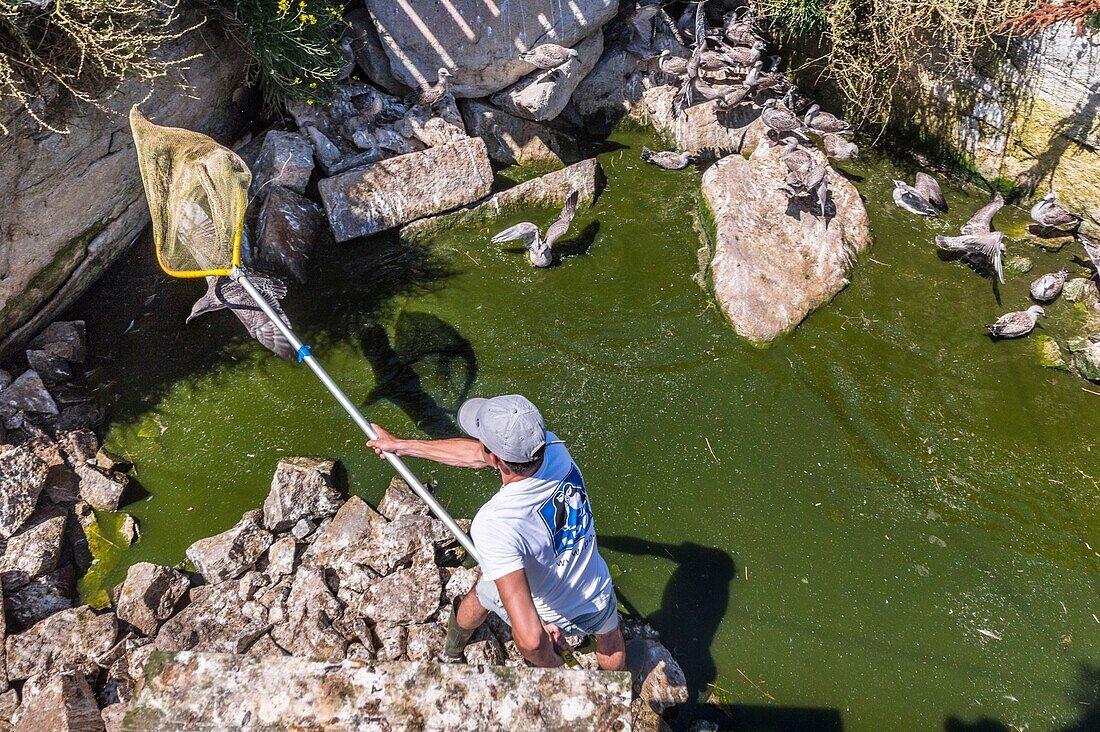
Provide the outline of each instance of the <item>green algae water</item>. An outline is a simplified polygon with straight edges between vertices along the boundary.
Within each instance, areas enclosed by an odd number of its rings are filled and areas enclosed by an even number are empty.
[[[1035,338],[993,343],[982,327],[1005,311],[1025,308],[1029,281],[1063,265],[1085,275],[1072,250],[1041,250],[1023,236],[1023,213],[1005,208],[996,225],[1010,234],[1009,256],[1029,256],[1036,268],[1001,285],[934,251],[933,235],[952,232],[987,199],[983,192],[944,186],[953,210],[941,221],[916,219],[892,206],[890,179],[913,174],[880,157],[844,166],[865,197],[875,238],[842,294],[771,348],[757,349],[738,338],[699,280],[699,173],[660,171],[637,160],[647,134],[621,131],[600,158],[609,182],[594,207],[577,215],[559,267],[532,270],[518,249],[491,245],[491,234],[524,219],[546,226],[557,211],[525,210],[477,230],[450,231],[420,245],[383,237],[318,250],[308,287],[293,287],[284,309],[334,377],[373,419],[399,435],[455,435],[453,413],[465,397],[522,391],[542,408],[549,426],[567,441],[590,486],[602,552],[611,563],[623,605],[652,619],[684,666],[697,699],[717,691],[743,729],[819,729],[1085,729],[1096,723],[1100,676],[1100,518],[1100,389],[1061,371],[1041,368]],[[188,543],[227,528],[262,503],[278,458],[302,453],[341,459],[351,491],[376,503],[389,479],[388,467],[363,447],[363,437],[306,369],[268,355],[224,312],[182,324],[202,284],[172,281],[156,271],[151,251],[136,248],[71,313],[88,319],[109,449],[135,461],[138,486],[125,510],[140,519],[142,538],[130,549],[112,552],[82,586],[87,596],[116,584],[134,561],[178,564]],[[492,474],[411,462],[455,516],[469,516],[499,487]],[[1076,305],[1058,300],[1038,331],[1064,340],[1082,316]]]

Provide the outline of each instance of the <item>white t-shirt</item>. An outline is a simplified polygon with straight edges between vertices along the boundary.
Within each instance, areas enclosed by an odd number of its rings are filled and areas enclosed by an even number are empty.
[[[485,579],[494,580],[519,569],[524,569],[539,616],[546,622],[575,619],[584,615],[604,610],[612,600],[612,581],[606,564],[598,552],[591,508],[581,473],[564,445],[548,432],[543,465],[533,476],[505,485],[476,514],[470,529]]]

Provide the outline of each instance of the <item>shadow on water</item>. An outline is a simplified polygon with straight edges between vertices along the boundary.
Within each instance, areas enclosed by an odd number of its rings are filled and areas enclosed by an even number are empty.
[[[1056,732],[1091,732],[1100,729],[1100,665],[1085,664],[1079,669],[1078,693],[1073,701],[1083,707],[1079,717],[1068,725],[1056,728]],[[968,722],[955,716],[950,716],[944,722],[944,732],[1011,732],[1021,728],[1012,726],[993,718],[981,718],[973,722]]]

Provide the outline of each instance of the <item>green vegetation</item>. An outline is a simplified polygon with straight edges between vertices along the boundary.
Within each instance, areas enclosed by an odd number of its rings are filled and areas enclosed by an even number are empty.
[[[239,26],[255,64],[254,77],[259,83],[266,103],[274,108],[291,101],[305,101],[309,103],[323,103],[330,99],[337,78],[346,62],[339,45],[339,37],[343,31],[342,6],[327,4],[322,0],[220,0]]]
[[[190,59],[161,57],[154,52],[168,41],[176,39],[193,29],[177,23],[177,3],[164,0],[49,0],[43,3],[0,0],[0,101],[14,100],[43,127],[61,133],[67,130],[50,125],[43,112],[43,91],[54,88],[66,91],[78,100],[103,109],[123,81],[134,79],[150,82],[165,76],[169,69]],[[0,133],[7,134],[7,128],[0,124]]]

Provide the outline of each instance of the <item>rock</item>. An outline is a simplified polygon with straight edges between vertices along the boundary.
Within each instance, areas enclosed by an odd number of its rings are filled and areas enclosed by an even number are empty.
[[[139,538],[140,534],[140,530],[136,520],[131,514],[125,513],[121,513],[118,531],[119,535],[127,547]]]
[[[463,654],[467,664],[499,666],[505,664],[505,655],[504,650],[496,636],[483,625],[474,634],[463,650]]]
[[[443,651],[447,631],[436,622],[407,625],[407,646],[406,651],[409,661],[436,661]]]
[[[97,437],[91,429],[81,429],[68,432],[59,437],[59,441],[67,464],[71,466],[76,464],[96,460],[101,450]],[[109,469],[114,469],[114,466],[100,466]]]
[[[233,582],[191,588],[191,602],[162,624],[155,639],[156,649],[170,651],[194,649],[215,652],[244,653],[262,636],[271,629],[271,608],[259,602],[241,602],[238,583]],[[272,605],[278,605],[278,598],[269,598]]]
[[[365,551],[366,544],[373,530],[386,524],[385,519],[361,499],[352,495],[339,509],[329,525],[318,532],[312,543],[303,556],[303,562],[315,564],[320,567],[335,568],[347,563],[359,561]]]
[[[156,50],[167,59],[187,59],[186,90],[174,82],[151,85],[139,79],[127,80],[113,92],[110,109],[58,100],[50,109],[51,126],[69,130],[67,135],[44,130],[18,103],[1,105],[0,122],[9,132],[0,139],[0,197],[5,207],[0,234],[3,277],[0,281],[0,362],[72,304],[147,227],[149,217],[127,117],[119,112],[137,103],[159,115],[157,121],[210,134],[222,141],[232,140],[235,132],[254,118],[251,94],[235,95],[249,72],[249,54],[238,40],[212,23],[195,32],[172,35],[203,20],[203,10],[184,7]]]
[[[427,216],[439,213],[481,198],[489,192],[493,175],[484,142],[475,137],[450,144],[379,161],[321,181],[319,189],[335,238],[339,242],[376,233]]]
[[[0,391],[6,388],[12,382],[12,378],[10,374],[6,371],[0,369]]]
[[[85,322],[81,320],[72,321],[54,321],[28,343],[30,349],[40,351],[49,356],[57,357],[72,363],[84,363],[87,355]]]
[[[413,107],[399,120],[392,126],[392,130],[402,138],[417,141],[427,148],[436,147],[460,141],[468,137],[460,113],[452,100],[448,99],[436,105],[432,109]],[[374,137],[385,131],[386,128],[377,128],[374,132]]]
[[[306,137],[296,132],[273,130],[266,134],[258,157],[252,169],[253,176],[249,196],[261,198],[269,194],[270,187],[279,186],[299,194],[304,193],[314,167],[312,145]]]
[[[481,571],[479,567],[458,567],[446,569],[450,576],[446,580],[444,592],[445,599],[450,600],[464,596],[480,581]]]
[[[1022,274],[1030,271],[1034,266],[1033,261],[1029,258],[1022,256],[1016,256],[1008,259],[1005,263],[1005,268],[1013,272]]]
[[[104,724],[93,693],[83,673],[78,669],[70,668],[32,677],[24,684],[22,705],[19,718],[14,727],[15,732],[39,732],[43,730],[54,732],[99,732],[104,730]]]
[[[293,536],[284,536],[273,543],[268,551],[268,559],[265,571],[270,574],[279,577],[285,576],[293,573],[297,565],[297,542]]]
[[[1074,278],[1067,281],[1063,289],[1063,294],[1066,300],[1073,302],[1080,302],[1084,300],[1089,292],[1095,289],[1095,285],[1091,279],[1083,278]]]
[[[562,164],[578,157],[576,142],[566,134],[545,125],[515,116],[479,100],[462,100],[459,105],[465,125],[470,134],[484,140],[490,160],[507,165]]]
[[[525,119],[542,122],[555,119],[565,107],[579,84],[593,69],[603,52],[603,33],[593,33],[573,47],[578,55],[550,73],[538,70],[526,76],[507,88],[492,96],[492,102],[505,111]]]
[[[403,515],[413,515],[428,516],[430,511],[426,503],[417,496],[403,479],[395,476],[391,479],[383,496],[378,505],[378,512],[388,520],[392,521]]]
[[[377,622],[387,622],[405,625],[425,622],[437,611],[441,603],[442,587],[439,568],[429,559],[414,562],[411,567],[399,570],[379,579],[368,587],[358,608],[361,614]],[[435,554],[428,549],[427,554]]]
[[[76,584],[74,569],[70,564],[60,568],[51,573],[35,579],[25,586],[6,597],[13,628],[18,631],[28,628],[60,611],[73,607]]]
[[[29,368],[39,375],[43,382],[47,384],[55,384],[71,379],[73,375],[72,367],[65,359],[42,350],[27,350],[25,354]]]
[[[321,234],[324,223],[321,210],[318,205],[294,192],[279,186],[272,186],[267,189],[267,194],[260,211],[254,257],[256,262],[277,274],[292,277],[300,283],[305,283],[308,261]]]
[[[263,513],[265,527],[272,531],[280,532],[291,528],[301,519],[306,518],[318,521],[335,514],[340,507],[342,499],[340,492],[334,487],[332,474],[334,467],[333,461],[299,457],[280,459],[268,495],[265,499]]]
[[[658,715],[670,707],[684,703],[688,700],[687,682],[682,669],[666,648],[658,642],[637,637],[629,642],[627,648],[627,656],[629,668],[632,678],[634,694]]]
[[[368,79],[392,94],[403,97],[411,91],[409,87],[402,83],[393,75],[388,57],[368,12],[365,7],[353,7],[345,12],[343,17],[349,28],[347,36],[351,43],[351,48],[356,62]]]
[[[847,277],[853,258],[871,244],[867,213],[853,185],[834,171],[829,180],[830,198],[827,208],[835,213],[826,221],[792,202],[777,187],[787,173],[776,149],[762,144],[748,161],[735,154],[724,158],[705,172],[702,184],[704,198],[712,214],[717,235],[711,267],[716,298],[739,334],[757,343],[766,343],[793,329],[814,309],[831,299],[848,283]],[[824,155],[814,150],[815,157],[824,163]]]
[[[432,517],[412,514],[404,514],[388,524],[379,526],[371,535],[366,545],[366,551],[359,555],[365,563],[382,575],[390,574],[395,568],[410,561],[423,547],[447,543],[452,536],[442,522]]]
[[[117,633],[117,623],[114,614],[109,613],[98,615],[88,606],[62,610],[19,634],[7,636],[5,644],[9,680],[26,679],[37,674],[52,672],[62,666],[94,664],[114,646]]]
[[[0,392],[0,414],[12,414],[19,412],[49,415],[57,415],[59,411],[58,406],[47,390],[42,380],[34,370],[26,370],[6,388]]]
[[[505,668],[427,663],[382,664],[359,661],[328,663],[290,656],[236,657],[215,654],[177,653],[150,658],[143,687],[133,699],[126,723],[134,729],[341,729],[493,729],[562,731],[596,727],[609,730],[629,730],[630,680],[626,672],[578,673],[568,669],[526,669],[521,674]]]
[[[124,732],[123,722],[129,707],[128,703],[123,702],[115,703],[103,708],[101,712],[102,721],[104,725],[105,732]]]
[[[313,532],[318,526],[308,519],[303,518],[297,522],[291,530],[292,536],[299,541],[303,540]]]
[[[190,582],[184,574],[172,568],[147,562],[140,562],[130,567],[119,592],[116,612],[119,619],[128,623],[147,636],[155,635],[161,623],[170,617],[179,601],[188,590]]]
[[[276,624],[270,631],[271,637],[279,646],[294,655],[319,658],[331,661],[342,660],[345,656],[347,641],[334,626],[343,616],[343,606],[331,593],[320,570],[304,567],[295,575],[286,604],[286,617],[284,622]]]
[[[646,89],[652,86],[638,57],[626,50],[623,44],[609,37],[605,45],[605,51],[592,70],[580,83],[574,92],[566,112],[568,116],[576,118],[578,124],[598,134],[608,134],[618,122],[632,112]]]
[[[390,63],[393,75],[410,88],[428,81],[434,82],[437,68],[446,67],[453,73],[452,89],[455,96],[473,98],[489,95],[506,87],[532,71],[533,67],[518,58],[518,53],[547,41],[571,47],[598,31],[618,10],[618,0],[574,0],[567,9],[552,0],[527,0],[523,3],[500,3],[489,9],[481,0],[453,0],[447,3],[419,0],[400,4],[387,0],[367,0],[366,4]]]
[[[133,468],[133,463],[114,454],[104,448],[100,448],[94,455],[94,461],[97,466],[105,470],[127,473]],[[88,429],[83,431],[90,432]]]
[[[262,554],[267,551],[273,541],[272,534],[259,525],[263,514],[260,510],[245,512],[242,518],[235,526],[223,533],[196,541],[186,551],[187,557],[207,581],[213,583],[235,578],[251,567]]]
[[[103,417],[102,411],[95,404],[83,403],[63,407],[55,422],[55,428],[60,431],[87,428],[100,424]]]
[[[642,98],[644,113],[643,117],[659,131],[671,136],[678,150],[714,160],[735,153],[747,155],[754,151],[763,137],[764,128],[759,119],[759,110],[746,105],[727,113],[721,113],[717,110],[715,101],[697,104],[677,112],[674,98],[678,89],[664,84],[645,91]],[[840,177],[834,173],[833,179]]]
[[[116,511],[121,504],[122,497],[129,485],[129,478],[125,474],[104,470],[95,465],[85,464],[76,464],[73,469],[80,481],[79,490],[80,498],[97,510]]]
[[[23,445],[19,447],[0,445],[0,536],[9,537],[21,528],[34,511],[40,494],[46,482],[48,471],[46,464]]]
[[[530,180],[495,194],[471,207],[414,222],[401,230],[402,239],[419,239],[431,236],[446,228],[484,224],[498,218],[505,213],[523,208],[536,207],[561,208],[572,190],[578,190],[578,207],[591,205],[602,186],[603,174],[598,162],[592,158]]]
[[[378,623],[374,629],[374,634],[377,641],[376,646],[376,655],[379,661],[395,661],[404,659],[407,645],[407,630],[405,626],[382,623]]]
[[[0,560],[0,576],[5,594],[9,594],[28,584],[31,580],[54,571],[58,566],[61,557],[62,543],[66,525],[66,512],[61,508],[44,506],[35,512],[21,530],[8,538],[4,553]]]
[[[1061,350],[1056,340],[1049,336],[1041,334],[1033,337],[1037,348],[1040,364],[1045,367],[1063,369],[1066,367],[1066,362],[1062,355]]]
[[[269,655],[284,656],[289,654],[274,642],[271,638],[269,634],[263,634],[248,648],[247,654],[252,655],[257,655],[264,656]]]
[[[9,688],[0,695],[0,726],[9,725],[19,708],[20,703],[19,694],[14,688]],[[10,727],[6,726],[3,728],[7,729]]]
[[[1100,342],[1095,342],[1084,339],[1076,339],[1069,342],[1068,346],[1072,356],[1075,369],[1081,377],[1091,381],[1100,381]]]

